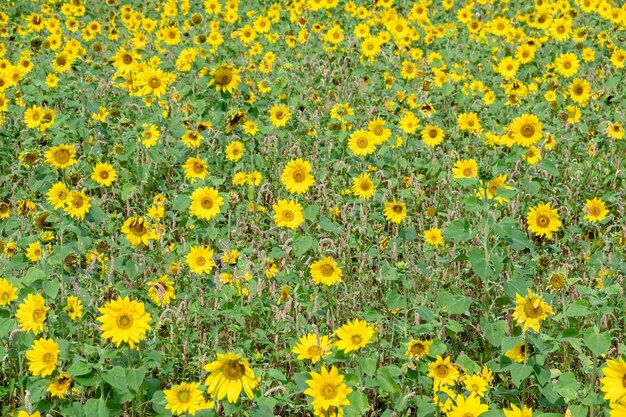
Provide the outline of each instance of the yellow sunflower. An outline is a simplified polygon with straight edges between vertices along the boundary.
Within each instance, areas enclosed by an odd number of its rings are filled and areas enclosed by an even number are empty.
[[[605,203],[601,199],[597,198],[590,199],[592,200],[587,199],[584,209],[585,219],[593,223],[598,222],[604,220],[609,212],[606,208]]]
[[[363,130],[355,130],[350,136],[348,140],[348,147],[354,155],[359,156],[365,156],[370,154],[374,152],[376,148],[376,142],[371,132]]]
[[[186,261],[189,267],[191,272],[198,274],[209,274],[212,270],[216,263],[213,260],[214,251],[204,246],[191,246],[190,250],[186,257]]]
[[[406,349],[405,355],[410,359],[421,359],[428,355],[430,350],[430,347],[434,341],[430,340],[417,340],[415,339],[410,341],[406,345],[407,351]]]
[[[314,333],[310,333],[299,338],[299,343],[295,346],[292,352],[298,355],[297,359],[302,360],[307,359],[311,360],[311,364],[315,364],[324,357],[330,355],[333,344],[326,335],[320,336]]]
[[[289,121],[291,117],[291,113],[289,109],[286,105],[282,104],[278,104],[273,106],[269,109],[270,121],[273,125],[277,127],[281,127],[285,126],[288,121]]]
[[[329,415],[329,410],[334,410],[345,405],[350,405],[350,401],[346,398],[352,391],[344,382],[344,376],[339,374],[338,369],[333,365],[329,371],[323,366],[320,373],[314,372],[310,372],[311,379],[306,381],[308,387],[303,393],[313,398],[312,405],[317,410],[321,410],[320,416]]]
[[[528,229],[533,232],[538,236],[542,236],[548,239],[552,239],[552,232],[558,231],[561,225],[557,209],[551,209],[549,202],[545,204],[540,204],[531,208],[527,216]]]
[[[190,180],[195,183],[196,179],[204,179],[208,175],[207,164],[205,160],[200,158],[190,157],[186,161],[183,165],[183,167],[186,179]]]
[[[375,331],[374,327],[368,324],[365,320],[355,319],[354,321],[350,321],[342,326],[336,331],[336,335],[339,340],[335,342],[335,346],[346,353],[360,349],[370,343]]]
[[[127,296],[124,298],[118,298],[107,303],[102,307],[98,308],[101,314],[96,320],[102,323],[100,327],[102,333],[101,337],[105,339],[110,339],[119,347],[122,342],[126,342],[134,350],[137,346],[135,345],[145,339],[146,333],[150,328],[151,315],[145,311],[144,303],[132,300]]]
[[[426,146],[433,148],[441,144],[445,136],[443,130],[439,126],[435,125],[427,125],[421,132],[421,136],[424,143]]]
[[[209,83],[209,87],[215,85],[217,91],[227,92],[232,95],[234,89],[236,89],[241,81],[241,77],[238,75],[239,71],[231,64],[222,64],[210,73],[212,77]]]
[[[371,134],[372,139],[373,139],[375,144],[378,145],[387,141],[388,141],[391,135],[391,129],[385,128],[385,120],[381,119],[374,119],[368,123],[368,130]]]
[[[142,131],[140,140],[145,147],[149,148],[155,145],[160,137],[160,133],[159,129],[156,125],[152,124],[146,130]]]
[[[183,382],[180,384],[176,385],[169,389],[163,391],[167,403],[165,408],[171,411],[173,415],[177,415],[187,413],[194,415],[203,408],[204,400],[201,389],[199,389],[200,385],[199,383],[191,383]]]
[[[60,372],[56,377],[48,386],[47,391],[54,397],[60,398],[64,397],[69,390],[71,386],[72,382],[72,378],[69,374],[65,372]]]
[[[223,204],[223,198],[219,196],[217,188],[202,187],[195,190],[191,196],[191,200],[190,213],[195,216],[202,219],[209,220],[215,217],[220,213],[220,209]]]
[[[424,234],[425,239],[427,243],[433,246],[437,246],[442,245],[444,244],[443,237],[443,235],[440,229],[436,228],[432,228],[430,229],[425,231]]]
[[[73,190],[69,192],[69,193],[66,205],[64,206],[64,210],[73,218],[77,218],[83,220],[86,214],[88,213],[91,206],[88,196],[84,194],[84,191],[79,191]]]
[[[17,288],[15,287],[4,278],[0,278],[0,306],[5,306],[10,304],[10,303],[18,298],[17,293]]]
[[[429,371],[428,376],[432,378],[436,388],[442,385],[454,385],[459,378],[459,372],[451,362],[449,356],[444,359],[441,356],[437,355],[436,361],[428,364]]]
[[[506,408],[502,410],[505,416],[506,417],[533,417],[532,412],[532,408],[530,408],[524,405],[521,409],[517,406],[516,405],[511,403],[510,405],[511,409],[507,410]]]
[[[356,196],[361,199],[370,199],[375,193],[376,187],[372,181],[369,173],[363,173],[357,177],[353,178],[353,184],[351,188],[352,193]]]
[[[489,405],[481,403],[481,402],[479,397],[472,393],[466,398],[459,394],[456,398],[456,404],[452,408],[447,414],[447,417],[477,417],[484,413],[488,411]]]
[[[464,178],[476,178],[478,175],[478,169],[477,162],[473,159],[468,159],[466,160],[458,160],[452,169],[453,178],[457,179]]]
[[[516,293],[516,307],[512,316],[516,320],[517,324],[523,328],[523,332],[529,329],[539,332],[541,323],[542,322],[547,319],[548,315],[554,315],[552,308],[539,297],[534,295],[532,291],[529,289],[526,298]]]
[[[149,282],[146,284],[149,286],[148,295],[158,306],[161,306],[170,304],[171,300],[175,299],[176,297],[174,289],[174,281],[170,280],[167,275],[163,275],[157,279]]]
[[[587,102],[591,96],[591,87],[588,81],[584,79],[580,78],[575,78],[570,84],[568,88],[571,100],[575,102],[582,106],[586,106]]]
[[[277,204],[273,205],[274,212],[274,219],[278,227],[285,227],[293,229],[297,228],[300,224],[304,222],[304,213],[301,205],[292,200],[278,200]]]
[[[40,244],[37,240],[36,242],[33,242],[27,247],[26,256],[31,262],[36,262],[43,256],[42,249]]]
[[[69,195],[69,191],[67,187],[62,183],[58,182],[51,187],[47,193],[48,202],[56,209],[61,208],[67,203]]]
[[[580,63],[577,56],[573,53],[563,53],[556,58],[554,62],[554,70],[562,76],[567,78],[575,75],[578,71]]]
[[[542,124],[536,116],[531,114],[523,114],[523,115],[514,119],[509,128],[509,130],[515,142],[519,145],[527,148],[539,142],[542,137]]]
[[[528,346],[525,342],[520,342],[519,344],[512,348],[506,351],[504,355],[508,358],[515,362],[521,363],[525,361],[533,352],[532,346]]]
[[[600,380],[602,385],[601,390],[604,394],[604,399],[613,402],[618,402],[626,399],[626,362],[621,356],[617,360],[611,359],[607,360],[606,364],[607,366],[602,369],[603,376]]]
[[[29,370],[34,376],[38,376],[45,377],[53,373],[57,366],[59,351],[59,345],[54,340],[50,339],[42,338],[35,340],[30,350],[26,351],[26,358],[28,362]]]
[[[38,294],[28,294],[25,300],[18,307],[16,314],[17,321],[21,329],[25,332],[31,331],[36,335],[43,331],[44,323],[46,319],[49,308],[45,305],[45,302],[42,296]]]
[[[226,159],[233,162],[238,162],[243,157],[244,153],[244,147],[242,141],[232,141],[227,145],[225,149]]]
[[[310,265],[310,271],[313,281],[317,284],[323,284],[327,286],[340,282],[342,282],[342,270],[338,267],[336,262],[329,256]]]
[[[286,188],[288,192],[299,194],[307,192],[310,187],[315,183],[314,177],[311,173],[311,167],[309,162],[299,158],[294,160],[289,161],[283,170],[280,178],[282,183]]]
[[[60,144],[51,148],[45,152],[46,162],[50,165],[56,168],[64,169],[78,162],[74,157],[76,152],[75,148],[72,146],[64,144]]]
[[[75,321],[83,315],[83,308],[82,301],[75,296],[68,296],[67,299],[66,305],[63,310],[66,311],[71,320]]]
[[[111,164],[107,163],[97,163],[93,169],[91,178],[99,184],[106,187],[111,186],[113,182],[117,178],[117,173]]]
[[[406,203],[394,200],[390,202],[385,202],[385,208],[383,213],[387,221],[389,221],[398,224],[407,216]]]
[[[203,368],[210,373],[205,381],[208,393],[217,400],[222,400],[225,396],[230,403],[237,403],[243,387],[243,389],[249,399],[253,399],[254,395],[252,390],[256,388],[260,381],[260,377],[256,378],[252,369],[247,360],[241,358],[240,354],[229,353],[223,354],[217,353],[217,360],[208,364]]]
[[[158,237],[143,218],[139,217],[132,217],[127,219],[122,226],[121,231],[130,243],[132,246],[148,245],[150,241],[155,239]]]

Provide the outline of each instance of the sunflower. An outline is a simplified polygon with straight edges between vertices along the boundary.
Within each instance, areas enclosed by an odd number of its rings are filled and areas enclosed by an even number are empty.
[[[313,280],[317,285],[322,283],[327,286],[337,283],[342,282],[342,270],[338,267],[336,262],[329,256],[310,265],[310,272]]]
[[[511,409],[510,410],[504,409],[502,410],[505,416],[506,417],[533,417],[532,412],[532,408],[530,408],[524,405],[521,409],[517,406],[516,405],[511,403],[510,405]]]
[[[335,410],[345,405],[350,405],[350,401],[346,398],[352,391],[344,382],[344,376],[339,374],[338,369],[333,365],[329,371],[323,365],[320,373],[314,372],[310,372],[311,379],[306,381],[308,387],[303,393],[313,397],[312,405],[317,410],[321,411],[318,415],[327,416],[330,414],[329,410]]]
[[[37,240],[36,242],[32,242],[28,247],[26,253],[26,258],[32,262],[37,262],[42,256],[42,249],[40,244]]]
[[[117,173],[111,164],[107,163],[97,163],[93,170],[91,178],[99,184],[103,186],[111,186],[113,182],[117,177]]]
[[[241,355],[232,353],[221,354],[217,353],[217,360],[204,366],[204,369],[210,373],[205,381],[208,393],[215,399],[220,400],[226,397],[230,403],[236,403],[241,393],[242,387],[248,398],[252,399],[254,395],[252,390],[256,388],[260,381],[260,377],[256,378],[247,360],[241,359]]]
[[[613,402],[619,402],[626,399],[626,362],[623,357],[619,357],[617,360],[611,359],[607,360],[606,364],[607,366],[602,369],[603,376],[600,380],[602,385],[601,390],[604,394],[604,399]]]
[[[597,198],[590,199],[592,200],[587,199],[586,204],[584,210],[585,215],[585,219],[593,223],[601,221],[605,219],[609,211],[606,209],[605,204],[602,200]]]
[[[466,160],[461,160],[457,161],[452,169],[453,178],[457,179],[464,178],[476,178],[478,175],[478,167],[476,161],[473,159]]]
[[[156,125],[152,124],[145,130],[141,134],[141,138],[139,139],[146,148],[150,148],[156,144],[159,138],[160,134],[158,127]]]
[[[212,270],[216,263],[213,260],[214,251],[204,246],[191,246],[190,250],[186,257],[186,261],[189,267],[191,272],[198,274],[209,274]]]
[[[352,193],[356,196],[361,199],[370,199],[375,193],[376,187],[372,181],[369,173],[363,173],[357,177],[353,178],[353,184],[351,188]]]
[[[557,209],[550,209],[550,203],[540,204],[531,208],[527,216],[528,229],[533,232],[538,236],[542,236],[548,239],[552,239],[552,232],[558,231],[561,225]]]
[[[3,201],[0,201],[0,220],[4,220],[9,218],[10,216],[11,208],[9,204]]]
[[[302,360],[307,359],[311,360],[311,364],[315,364],[324,357],[330,355],[333,345],[328,336],[320,336],[314,333],[310,333],[299,338],[299,342],[291,352],[298,354],[297,359]]]
[[[38,106],[34,106],[24,111],[24,121],[27,127],[33,129],[38,128],[41,123],[43,119],[44,109]]]
[[[456,398],[456,403],[448,413],[447,412],[447,417],[476,417],[488,411],[489,405],[481,403],[481,402],[479,397],[472,393],[466,398],[459,394]]]
[[[167,403],[165,408],[171,411],[173,415],[188,413],[192,415],[203,408],[204,400],[201,389],[199,389],[200,385],[199,383],[191,383],[183,382],[180,384],[176,385],[169,389],[163,391]]]
[[[232,162],[237,162],[243,157],[244,153],[244,147],[242,142],[238,141],[233,141],[228,144],[225,149],[226,159]]]
[[[390,138],[391,134],[391,129],[385,128],[385,120],[381,119],[374,119],[368,123],[368,130],[371,134],[373,140],[376,145],[386,142]]]
[[[274,219],[278,227],[285,227],[293,229],[297,228],[304,220],[304,213],[301,205],[292,200],[278,200],[277,204],[273,205],[274,212]]]
[[[183,165],[183,167],[186,179],[191,180],[191,182],[195,182],[197,177],[199,179],[204,179],[208,175],[207,164],[205,160],[200,158],[190,157],[186,161]]]
[[[71,320],[75,321],[83,315],[83,308],[82,301],[75,296],[68,296],[67,299],[66,305],[63,310],[66,311]]]
[[[554,64],[554,68],[557,73],[564,77],[569,78],[577,73],[580,65],[578,58],[574,53],[565,53],[560,55],[555,59]]]
[[[72,382],[72,378],[69,374],[65,372],[60,372],[56,377],[48,386],[47,391],[54,397],[60,398],[64,397],[69,390],[71,386]]]
[[[289,121],[291,117],[291,113],[289,109],[286,105],[282,104],[278,104],[273,106],[269,109],[270,121],[273,125],[277,127],[281,127],[285,126],[288,121]]]
[[[626,50],[618,48],[617,48],[613,50],[613,51],[610,58],[610,62],[614,65],[614,67],[619,69],[624,68],[626,60]]]
[[[121,47],[113,57],[114,62],[113,63],[114,67],[122,74],[128,74],[132,72],[136,69],[137,65],[141,59],[140,53],[132,50],[127,50]]]
[[[542,137],[542,124],[536,116],[531,114],[525,114],[513,120],[513,121],[509,127],[509,130],[515,142],[519,145],[527,148],[539,142]]]
[[[443,245],[443,236],[441,230],[437,228],[432,228],[430,229],[425,231],[424,234],[425,239],[427,243],[433,246],[436,246]]]
[[[289,161],[283,170],[280,178],[282,183],[286,188],[288,192],[299,194],[307,192],[310,187],[315,183],[315,179],[313,175],[311,175],[311,166],[309,162],[300,158]]]
[[[73,218],[77,218],[83,220],[86,214],[88,213],[91,206],[88,196],[84,194],[84,191],[79,191],[73,190],[69,192],[69,193],[67,202],[63,209]]]
[[[497,67],[498,73],[506,80],[514,79],[516,75],[519,68],[519,64],[517,60],[513,57],[507,56],[501,60]]]
[[[416,359],[418,360],[423,358],[429,354],[430,347],[434,341],[430,340],[417,340],[416,339],[409,341],[406,345],[407,351],[406,349],[405,355],[410,359]]]
[[[10,303],[18,298],[17,293],[17,288],[12,286],[12,284],[8,282],[5,278],[0,278],[0,306],[5,306],[10,304]]]
[[[244,124],[244,131],[245,129],[245,124],[249,122],[248,117],[245,111],[240,110],[236,110],[230,114],[227,119],[224,130],[225,133],[231,133],[234,129],[236,127],[241,124]]]
[[[223,198],[219,196],[217,188],[202,187],[195,190],[191,196],[191,200],[190,213],[195,216],[202,219],[209,220],[217,216],[220,212],[220,208],[224,203]]]
[[[407,216],[406,203],[394,200],[390,202],[385,202],[385,208],[383,213],[386,220],[394,223],[398,224]]]
[[[59,351],[59,346],[53,339],[47,339],[41,338],[36,340],[35,340],[30,350],[26,351],[25,356],[28,361],[29,371],[35,376],[45,377],[53,373],[57,366]]]
[[[365,156],[370,154],[374,152],[376,148],[376,142],[371,132],[363,130],[357,130],[351,134],[348,141],[348,146],[354,155],[359,156]]]
[[[158,68],[147,67],[137,76],[137,85],[141,88],[140,93],[143,95],[153,95],[156,99],[166,94],[169,84],[175,80],[175,75],[166,73]]]
[[[481,397],[485,397],[484,396],[488,388],[488,383],[482,376],[478,374],[468,376],[464,377],[462,381],[467,391],[468,391]]]
[[[525,154],[522,155],[522,158],[530,165],[534,165],[539,162],[542,158],[541,151],[535,146],[530,146]]]
[[[539,297],[534,295],[529,289],[526,298],[516,293],[516,307],[512,316],[516,321],[518,326],[522,326],[524,332],[530,329],[539,332],[541,322],[545,320],[550,315],[554,315],[553,309]]]
[[[45,153],[46,161],[48,164],[56,168],[64,169],[78,162],[74,157],[76,152],[75,148],[72,146],[64,144],[60,144],[51,148]]]
[[[131,217],[125,221],[121,228],[121,232],[124,233],[126,238],[132,246],[148,245],[150,241],[156,239],[157,237],[156,233],[151,229],[145,220],[141,217]]]
[[[131,348],[135,349],[137,343],[145,339],[146,333],[150,328],[151,315],[145,311],[145,307],[143,303],[134,300],[130,300],[128,296],[124,298],[119,297],[115,300],[110,301],[98,309],[102,315],[95,319],[102,323],[100,327],[102,333],[101,337],[104,339],[109,339],[119,347],[122,342],[126,342]]]
[[[621,123],[620,122],[616,122],[612,123],[610,121],[605,130],[605,131],[611,138],[620,140],[624,138],[624,129]]]
[[[445,136],[443,130],[439,126],[435,125],[427,125],[421,132],[421,136],[424,143],[426,146],[433,148],[439,145],[443,140]]]
[[[468,132],[478,136],[482,132],[482,128],[478,116],[474,111],[469,113],[462,113],[457,116],[457,121],[460,130]]]
[[[451,362],[449,356],[444,359],[441,356],[437,355],[436,361],[428,364],[429,371],[428,376],[432,378],[436,388],[442,385],[454,385],[459,378],[459,372]]]
[[[234,89],[236,89],[241,81],[241,77],[238,75],[239,71],[231,64],[222,64],[210,73],[212,77],[208,85],[209,87],[215,85],[217,91],[227,92],[232,95]]]
[[[347,353],[357,350],[364,347],[370,343],[375,331],[373,326],[368,324],[365,320],[355,319],[354,321],[350,321],[342,326],[335,332],[339,340],[335,344],[337,348]]]
[[[402,116],[400,119],[399,126],[402,131],[406,134],[412,134],[416,132],[419,127],[419,120],[416,115],[412,112],[408,111],[404,111]]]
[[[182,142],[189,148],[195,148],[199,147],[203,137],[202,135],[192,130],[188,129],[187,129],[181,139]]]
[[[570,98],[575,102],[584,107],[591,96],[591,88],[589,83],[587,80],[580,78],[575,78],[570,84],[568,90],[569,90]]]
[[[175,299],[176,297],[174,289],[174,281],[170,280],[167,275],[163,275],[157,279],[149,282],[146,284],[149,286],[148,295],[158,306],[161,306],[170,304],[171,300]]]

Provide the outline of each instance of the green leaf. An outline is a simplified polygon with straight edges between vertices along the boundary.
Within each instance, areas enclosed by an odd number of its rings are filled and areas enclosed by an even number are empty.
[[[317,218],[317,216],[319,212],[319,206],[314,204],[312,205],[306,206],[304,210],[304,217],[305,219],[310,221],[311,222],[315,222]]]
[[[474,233],[470,232],[470,225],[468,221],[464,219],[460,219],[452,222],[450,224],[443,232],[444,236],[454,241],[459,242],[465,242],[469,240],[473,237]]]
[[[92,370],[92,368],[90,367],[84,362],[80,360],[75,360],[72,364],[68,369],[67,372],[70,376],[74,377],[89,374]]]
[[[364,415],[369,409],[369,405],[368,400],[366,395],[359,391],[354,391],[346,397],[350,401],[350,405],[344,408],[344,414],[348,417],[360,417]]]
[[[567,308],[563,314],[566,317],[580,317],[587,316],[590,312],[589,307],[589,303],[585,300],[579,300],[570,304]]]
[[[185,211],[190,207],[191,203],[190,195],[186,194],[179,194],[174,200],[172,204],[172,209],[174,210],[181,211]]]
[[[472,269],[480,278],[485,279],[492,273],[486,261],[484,252],[482,248],[475,248],[470,251],[469,255],[469,259]]]
[[[599,356],[604,353],[608,351],[611,345],[611,336],[607,333],[600,333],[597,328],[590,328],[584,333],[583,340],[584,344],[592,351],[594,355]]]
[[[332,233],[336,235],[338,235],[339,231],[339,229],[338,225],[334,223],[329,219],[326,217],[322,215],[319,220],[318,224],[321,229]]]
[[[86,402],[85,407],[85,417],[109,417],[109,413],[104,398],[97,399],[90,399]]]
[[[126,373],[125,369],[119,366],[115,366],[115,367],[102,373],[102,379],[107,383],[115,390],[121,393],[124,393],[128,391],[128,385],[126,379]]]
[[[127,183],[123,185],[120,197],[122,201],[126,201],[132,198],[133,194],[134,194],[136,189],[134,184],[128,183]]]
[[[126,379],[128,387],[134,392],[137,392],[139,388],[143,383],[147,370],[142,367],[137,369],[126,369]]]
[[[44,281],[43,286],[43,290],[46,296],[51,299],[55,299],[59,291],[60,284],[56,279],[48,281]]]
[[[294,250],[294,254],[297,256],[301,256],[308,251],[311,247],[313,243],[313,239],[307,235],[303,235],[305,236],[301,236],[294,241],[292,246]]]
[[[581,385],[576,379],[575,375],[571,372],[566,372],[561,375],[556,383],[555,382],[554,388],[557,393],[562,396],[566,403],[570,402],[577,399],[577,394],[579,389]]]
[[[396,367],[391,366],[387,366],[379,369],[376,376],[376,380],[380,389],[387,392],[394,394],[400,391],[397,383],[394,378],[393,374],[397,374],[396,370],[400,370]]]
[[[532,372],[532,366],[528,364],[521,364],[515,363],[510,366],[511,378],[512,381],[516,387],[520,387],[522,382],[530,376]]]
[[[472,303],[472,299],[461,295],[454,295],[447,291],[441,291],[438,296],[437,302],[442,311],[445,311],[449,314],[460,314],[464,313],[468,311]]]

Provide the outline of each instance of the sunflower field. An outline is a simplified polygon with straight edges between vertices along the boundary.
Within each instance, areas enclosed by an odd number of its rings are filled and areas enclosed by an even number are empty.
[[[276,417],[626,417],[626,225],[624,204],[626,193],[626,3],[614,0],[2,0],[0,10],[0,417],[199,416]]]

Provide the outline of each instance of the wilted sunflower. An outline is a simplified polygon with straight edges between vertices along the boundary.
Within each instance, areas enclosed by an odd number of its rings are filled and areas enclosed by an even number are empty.
[[[36,335],[43,331],[44,323],[46,319],[49,308],[45,305],[45,302],[42,296],[38,294],[28,294],[25,300],[18,307],[16,314],[17,321],[21,329],[26,332],[32,331]]]
[[[221,354],[217,353],[217,360],[204,366],[204,369],[210,373],[205,381],[208,393],[217,400],[222,400],[225,396],[230,403],[236,403],[243,389],[249,399],[253,399],[254,395],[252,390],[256,388],[260,381],[260,377],[256,378],[252,369],[247,360],[241,359],[241,355],[232,353]]]
[[[217,91],[228,92],[230,95],[236,89],[241,81],[241,77],[238,75],[239,71],[231,64],[222,64],[210,73],[212,77],[208,85],[209,87],[215,85]]]
[[[202,187],[195,190],[191,196],[191,200],[190,213],[195,216],[202,219],[209,220],[215,217],[220,213],[220,209],[223,204],[223,198],[219,196],[217,188]]]
[[[363,348],[370,343],[375,331],[374,327],[366,322],[365,320],[355,319],[354,321],[350,321],[342,326],[336,331],[336,335],[339,340],[334,344],[337,348],[347,353]]]
[[[45,377],[52,374],[56,368],[58,360],[59,350],[59,345],[54,340],[50,339],[41,338],[36,340],[35,340],[30,350],[26,351],[25,355],[28,362],[29,370],[33,376],[38,376]]]
[[[307,359],[311,360],[311,364],[315,364],[325,356],[330,355],[333,344],[326,335],[320,336],[314,333],[310,333],[301,337],[298,343],[291,352],[298,354],[297,359],[302,360]]]
[[[342,270],[337,265],[337,263],[330,257],[328,256],[323,259],[316,262],[310,265],[310,271],[313,281],[317,284],[322,284],[329,286],[342,281]]]
[[[315,183],[315,179],[313,175],[311,175],[311,167],[309,162],[300,158],[289,161],[283,170],[280,178],[282,183],[286,188],[288,192],[299,194],[307,192],[310,187]]]
[[[249,121],[247,115],[244,111],[236,110],[228,116],[224,130],[225,133],[228,134],[232,132],[237,125],[241,124],[245,124]]]
[[[45,153],[46,161],[48,164],[56,168],[63,169],[75,164],[77,161],[74,157],[76,152],[75,148],[72,146],[64,144],[60,144],[51,148]]]
[[[553,309],[539,297],[534,295],[532,291],[529,289],[526,298],[516,293],[516,307],[513,314],[513,318],[516,320],[517,324],[523,328],[523,332],[529,329],[539,332],[541,323],[550,315],[554,315]]]
[[[124,298],[119,297],[115,300],[110,301],[99,309],[101,316],[97,317],[97,321],[101,322],[102,338],[107,340],[109,337],[118,348],[122,342],[126,342],[132,348],[136,348],[136,344],[145,339],[146,333],[150,328],[151,315],[145,311],[145,307],[143,303],[130,299],[128,296]]]
[[[273,205],[274,212],[274,219],[278,227],[287,227],[293,229],[297,228],[304,220],[304,213],[301,205],[292,200],[278,200],[277,204]]]
[[[550,209],[550,203],[540,204],[531,208],[527,216],[528,229],[536,234],[536,235],[545,237],[548,239],[552,239],[552,232],[558,231],[561,225],[557,209]]]

